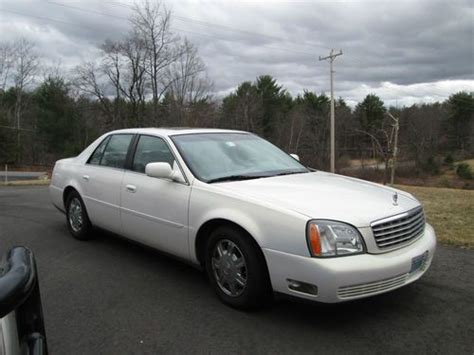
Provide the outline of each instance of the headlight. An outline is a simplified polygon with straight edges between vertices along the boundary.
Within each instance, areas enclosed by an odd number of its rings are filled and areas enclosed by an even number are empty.
[[[347,224],[339,222],[327,220],[315,220],[309,222],[307,228],[307,240],[311,255],[317,257],[326,257],[364,253],[364,246],[362,238],[357,229]]]

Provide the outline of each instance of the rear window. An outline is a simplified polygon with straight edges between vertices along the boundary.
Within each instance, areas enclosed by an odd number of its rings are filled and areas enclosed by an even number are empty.
[[[89,164],[98,165],[99,165],[101,160],[106,146],[110,138],[110,136],[108,136],[101,142],[94,152],[90,158],[88,162]]]
[[[106,147],[101,160],[100,163],[101,166],[105,166],[117,168],[122,168],[124,167],[127,154],[130,143],[134,135],[123,134],[118,135],[113,135],[110,139]]]
[[[116,168],[123,168],[125,164],[126,159],[130,143],[133,137],[133,134],[118,134],[107,137],[97,148],[89,160],[89,164],[111,167]]]

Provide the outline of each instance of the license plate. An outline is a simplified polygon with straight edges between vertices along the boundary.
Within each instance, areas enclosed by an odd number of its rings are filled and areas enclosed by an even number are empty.
[[[421,269],[421,271],[424,267],[428,258],[428,251],[425,251],[424,253],[420,255],[413,258],[412,259],[410,273],[413,273]]]

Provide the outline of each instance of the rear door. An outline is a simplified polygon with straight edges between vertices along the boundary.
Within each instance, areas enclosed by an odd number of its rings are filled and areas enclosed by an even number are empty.
[[[138,139],[130,168],[124,174],[121,191],[122,199],[121,217],[125,235],[130,238],[153,247],[184,258],[189,258],[188,241],[188,204],[191,188],[187,182],[177,182],[166,179],[153,178],[145,175],[145,166],[152,162],[165,162],[175,169],[179,169],[178,165],[173,154],[165,140],[156,136],[141,135]]]
[[[116,134],[107,137],[97,148],[87,163],[84,168],[84,172],[81,178],[83,183],[85,194],[85,201],[89,216],[93,225],[103,228],[116,233],[122,233],[120,214],[120,193],[121,185],[124,173],[124,169],[129,149],[134,135],[132,134]]]

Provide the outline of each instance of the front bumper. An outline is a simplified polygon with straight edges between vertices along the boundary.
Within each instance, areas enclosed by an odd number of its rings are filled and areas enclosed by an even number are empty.
[[[328,303],[334,303],[371,296],[395,289],[415,281],[421,277],[430,266],[436,247],[436,236],[432,227],[426,223],[424,234],[417,240],[411,244],[394,251],[381,254],[366,254],[329,258],[316,258],[300,256],[263,248],[263,252],[267,263],[272,285],[274,291],[312,300]],[[295,280],[317,286],[317,295],[297,291],[290,289],[288,280]],[[420,268],[415,271],[411,272],[413,258],[423,255],[426,253]]]

